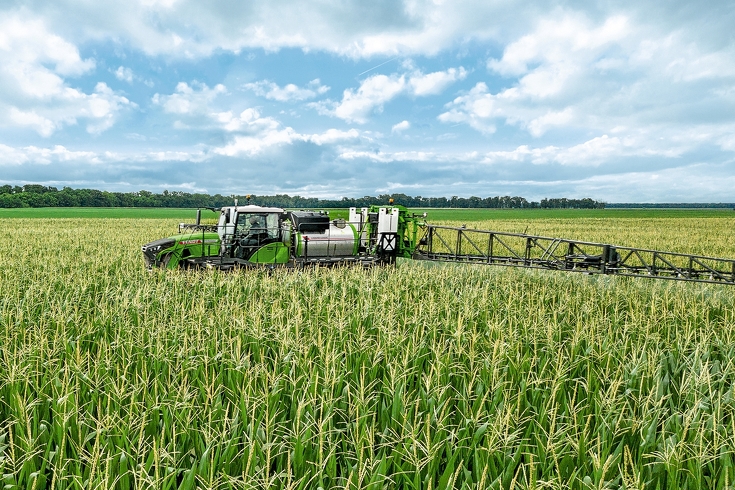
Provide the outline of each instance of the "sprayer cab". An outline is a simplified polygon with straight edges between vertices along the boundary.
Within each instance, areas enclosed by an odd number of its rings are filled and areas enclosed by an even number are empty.
[[[262,247],[269,244],[283,243],[286,236],[283,224],[286,213],[282,208],[275,208],[247,205],[239,206],[225,207],[221,209],[217,230],[218,235],[222,248],[222,255],[227,258],[248,260]]]

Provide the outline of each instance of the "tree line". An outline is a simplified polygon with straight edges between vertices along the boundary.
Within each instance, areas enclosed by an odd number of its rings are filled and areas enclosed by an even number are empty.
[[[187,208],[210,207],[217,208],[233,204],[236,198],[241,205],[248,202],[246,195],[214,195],[165,190],[159,194],[144,190],[126,193],[103,191],[92,189],[73,189],[67,186],[60,190],[55,187],[36,184],[29,184],[22,186],[0,185],[0,208],[51,207],[142,207]],[[582,199],[552,198],[539,201],[529,201],[522,197],[500,196],[482,198],[473,196],[468,198],[456,196],[448,197],[434,197],[410,196],[401,193],[355,198],[345,197],[333,200],[282,194],[269,196],[251,195],[250,202],[257,205],[287,208],[329,208],[366,207],[374,204],[387,203],[392,198],[396,204],[417,208],[502,208],[506,209],[561,208],[600,209],[605,208],[605,203],[588,198]]]
[[[651,209],[655,208],[660,209],[669,209],[682,208],[699,209],[710,208],[714,209],[721,208],[735,208],[735,203],[608,203],[607,208],[638,208]]]

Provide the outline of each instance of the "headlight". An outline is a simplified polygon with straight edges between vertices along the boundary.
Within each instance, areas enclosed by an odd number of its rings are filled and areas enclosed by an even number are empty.
[[[164,238],[146,244],[141,247],[147,267],[149,268],[160,265],[156,258],[161,251],[171,247],[175,244],[175,241],[169,238]]]

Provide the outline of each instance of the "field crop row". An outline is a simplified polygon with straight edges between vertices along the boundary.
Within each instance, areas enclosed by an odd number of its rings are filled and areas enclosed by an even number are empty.
[[[735,477],[735,331],[735,301],[732,287],[473,266],[434,265],[404,261],[393,268],[312,270],[241,273],[144,271],[139,245],[172,232],[176,224],[165,220],[98,220],[35,220],[27,227],[2,219],[4,256],[0,276],[0,468],[5,488],[657,488],[730,488]],[[562,221],[537,226],[554,235],[569,232],[574,239],[589,233],[630,245],[685,246],[671,230],[685,225],[696,247],[711,246],[734,257],[732,241],[710,239],[726,232],[729,222],[611,224]]]

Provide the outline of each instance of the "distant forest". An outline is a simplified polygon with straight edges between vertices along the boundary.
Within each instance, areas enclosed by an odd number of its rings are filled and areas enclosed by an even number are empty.
[[[735,203],[607,203],[606,208],[655,208],[659,209],[664,208],[695,208],[699,209],[704,208],[735,208]]]
[[[259,205],[295,209],[365,207],[374,204],[387,204],[390,198],[397,204],[414,208],[486,208],[509,209],[584,209],[625,208],[735,208],[735,203],[606,203],[588,198],[584,199],[553,198],[530,201],[522,197],[501,196],[489,197],[412,197],[405,194],[384,194],[354,198],[324,199],[279,194],[274,196],[262,196],[251,194],[250,203]],[[216,208],[232,205],[236,198],[241,205],[247,203],[247,196],[196,194],[178,191],[155,194],[149,191],[127,192],[113,192],[65,187],[61,190],[37,184],[29,184],[22,186],[0,185],[0,208],[84,207],[167,208]]]
[[[607,203],[590,199],[549,198],[538,201],[529,201],[523,197],[499,196],[482,198],[478,197],[413,197],[401,193],[330,200],[281,194],[269,196],[251,195],[251,204],[296,209],[363,207],[385,203],[392,198],[396,204],[417,208],[469,208],[534,209],[545,208],[552,209],[657,208],[735,208],[735,203]],[[32,184],[22,186],[0,185],[0,208],[55,207],[145,207],[176,208],[221,207],[233,204],[236,198],[240,204],[248,203],[245,195],[214,195],[174,191],[157,194],[144,190],[126,193],[64,187],[61,191],[55,187]]]
[[[247,204],[246,195],[230,196],[185,193],[178,191],[156,194],[144,190],[126,193],[102,191],[91,189],[73,189],[67,186],[62,189],[35,184],[20,186],[0,185],[0,208],[45,207],[150,207],[183,208],[212,207],[217,208],[233,204],[236,198],[240,204]],[[533,208],[568,208],[601,209],[605,207],[605,203],[587,198],[583,199],[573,199],[561,198],[543,199],[539,202],[529,201],[522,197],[500,196],[483,198],[477,197],[413,197],[400,193],[356,198],[343,198],[336,200],[329,200],[297,196],[281,195],[266,196],[252,195],[250,202],[257,205],[287,208],[331,208],[362,207],[385,203],[392,198],[395,203],[409,207],[434,208],[505,208],[510,209]]]

